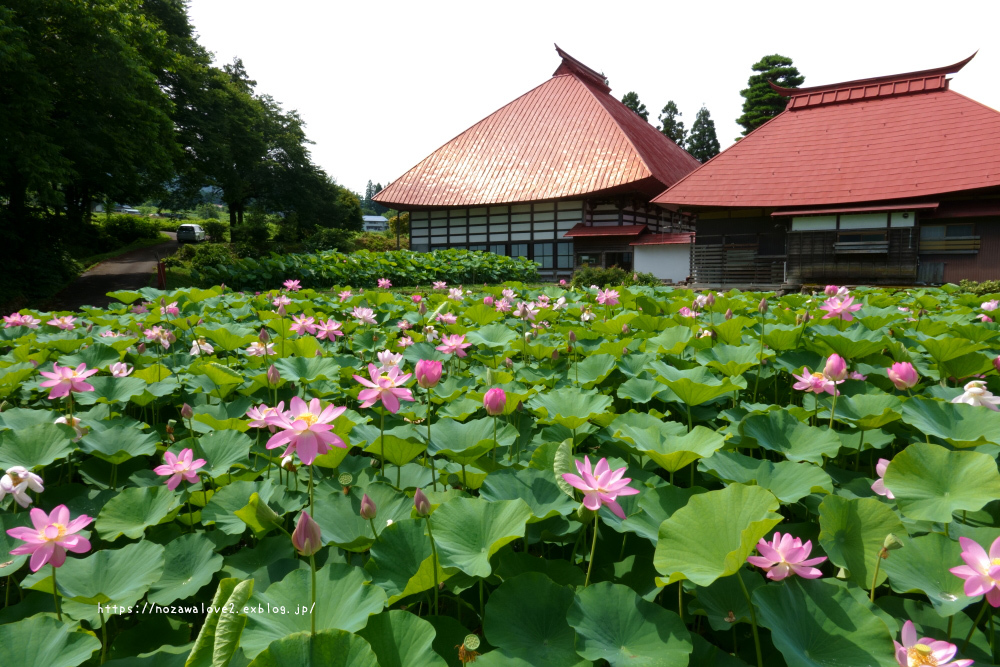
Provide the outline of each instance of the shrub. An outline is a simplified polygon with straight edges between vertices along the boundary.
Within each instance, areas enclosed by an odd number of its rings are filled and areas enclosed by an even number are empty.
[[[124,246],[142,239],[154,239],[159,237],[160,227],[155,220],[124,214],[114,214],[97,219],[101,234],[112,240],[115,246]]]
[[[617,285],[629,286],[636,285],[658,286],[663,283],[651,273],[628,272],[621,268],[615,266],[606,269],[598,267],[588,267],[577,270],[572,279],[572,284],[577,287]]]
[[[364,232],[354,237],[354,250],[367,250],[373,252],[380,252],[393,251],[397,250],[395,235],[388,232]],[[409,249],[409,238],[406,236],[400,236],[400,249]]]
[[[962,291],[982,296],[987,294],[1000,293],[1000,281],[996,280],[990,280],[979,282],[968,280],[963,280],[959,282],[959,287]]]
[[[191,264],[194,268],[199,270],[218,265],[225,265],[235,260],[233,253],[228,245],[217,243],[206,243],[194,246],[195,249],[190,260]]]
[[[349,252],[354,249],[354,239],[355,233],[349,230],[337,228],[320,228],[311,236],[306,240],[305,244],[308,249],[313,252],[328,250],[344,252]]]
[[[207,219],[202,221],[202,225],[211,241],[217,243],[225,242],[228,225],[216,219]]]

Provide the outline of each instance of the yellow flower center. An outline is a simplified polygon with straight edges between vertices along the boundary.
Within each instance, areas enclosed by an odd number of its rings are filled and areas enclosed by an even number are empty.
[[[991,560],[991,566],[996,566],[1000,565],[1000,558],[995,558]]]
[[[930,647],[924,644],[916,644],[908,649],[907,655],[909,667],[916,667],[927,666],[936,667],[939,663],[933,655]]]
[[[59,542],[66,534],[66,526],[59,523],[53,523],[39,531],[40,538],[46,541],[50,541]],[[53,538],[48,535],[48,528],[55,528],[58,532]]]
[[[821,378],[825,377],[823,373],[819,372],[814,372],[810,375],[815,378]]]
[[[305,422],[309,426],[315,425],[318,420],[317,416],[310,413],[306,413],[306,414],[299,416],[298,419]]]

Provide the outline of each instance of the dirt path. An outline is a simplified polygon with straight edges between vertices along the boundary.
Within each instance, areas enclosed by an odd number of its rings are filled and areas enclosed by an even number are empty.
[[[155,272],[157,259],[173,254],[177,248],[175,232],[165,232],[172,240],[152,246],[131,251],[113,259],[105,261],[88,271],[54,297],[46,306],[52,310],[75,310],[85,305],[103,308],[116,301],[106,296],[107,293],[119,290],[134,290],[148,286]]]

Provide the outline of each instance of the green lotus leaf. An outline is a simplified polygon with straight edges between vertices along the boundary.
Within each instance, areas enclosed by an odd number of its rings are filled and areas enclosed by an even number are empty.
[[[314,499],[314,518],[321,528],[324,543],[332,543],[348,551],[359,552],[367,551],[375,540],[370,522],[360,516],[360,505],[362,497],[366,492],[377,507],[377,515],[374,521],[377,530],[382,531],[389,521],[397,522],[410,517],[414,501],[405,494],[382,482],[375,482],[362,489],[356,486],[346,495],[338,491],[316,495]]]
[[[499,350],[505,348],[512,342],[519,339],[519,335],[505,325],[498,323],[493,324],[488,324],[476,330],[469,331],[466,335],[466,341],[476,345],[484,346],[492,350]]]
[[[858,601],[844,588],[828,579],[804,580],[793,576],[779,585],[765,585],[754,591],[752,598],[758,610],[758,623],[771,630],[772,641],[789,664],[798,667],[837,667],[845,665],[879,667],[898,667],[894,654],[893,638],[885,623],[867,606]]]
[[[629,587],[608,582],[599,582],[577,592],[566,618],[577,634],[577,653],[590,660],[607,660],[612,667],[631,665],[643,665],[669,667],[683,667],[689,663],[689,656],[693,649],[689,632],[679,617],[674,613],[641,598]]]
[[[396,610],[382,612],[369,618],[367,625],[356,634],[368,642],[377,657],[379,667],[446,667],[447,662],[432,649],[436,634],[434,627],[427,621],[409,612]]]
[[[7,574],[13,574],[28,560],[29,555],[9,556],[10,550],[25,543],[21,540],[11,537],[6,531],[13,528],[32,525],[28,512],[0,514],[0,573]]]
[[[902,410],[902,418],[904,422],[914,427],[918,432],[941,438],[953,446],[962,448],[973,447],[985,444],[1000,444],[1000,412],[996,412],[982,406],[973,406],[965,404],[958,404],[920,397],[914,397],[904,402]]]
[[[774,463],[766,460],[756,459],[736,452],[719,451],[710,457],[703,459],[699,464],[699,470],[710,472],[726,482],[754,483],[770,491],[784,504],[794,503],[813,493],[833,493],[833,482],[829,475],[820,467],[810,463],[785,461]]]
[[[495,309],[484,304],[480,303],[473,306],[465,310],[462,316],[472,321],[476,326],[482,327],[496,321],[502,317]]]
[[[314,636],[308,631],[300,631],[274,640],[250,663],[249,667],[379,667],[379,662],[371,647],[363,638],[342,630],[318,630]]]
[[[546,424],[558,424],[574,430],[587,423],[590,419],[608,412],[612,406],[612,399],[593,390],[586,391],[576,388],[565,387],[534,396],[525,406],[539,414],[539,422]]]
[[[1000,476],[995,459],[985,454],[969,451],[950,451],[941,446],[918,443],[909,446],[891,460],[884,477],[885,485],[894,494],[896,502],[904,516],[916,520],[950,522],[954,512],[961,510],[976,511],[1000,496]]]
[[[841,443],[836,434],[829,429],[810,426],[800,421],[787,410],[783,409],[761,414],[750,414],[740,423],[739,430],[742,435],[757,442],[763,448],[783,454],[790,461],[806,461],[822,465],[825,457],[832,458],[838,453]]]
[[[371,545],[371,557],[365,566],[372,577],[373,583],[383,588],[388,596],[387,605],[392,605],[406,597],[432,588],[434,583],[432,553],[424,519],[403,519],[388,526],[380,532],[380,539]],[[443,582],[456,572],[452,568],[445,569],[438,563],[438,581]]]
[[[758,572],[743,568],[735,576],[720,578],[707,587],[697,588],[696,597],[689,606],[693,614],[701,613],[706,616],[713,630],[718,631],[726,631],[731,629],[734,623],[751,623],[751,617],[748,602],[736,577],[741,577],[746,588],[749,593],[766,584],[764,578]]]
[[[256,482],[244,481],[235,481],[217,490],[202,512],[202,523],[207,524],[214,522],[218,529],[228,534],[239,534],[247,530],[247,525],[234,513],[249,504],[252,494],[257,493],[263,501],[270,504],[284,495],[285,489],[276,487],[271,479]],[[302,506],[303,502],[296,502],[290,507],[297,509]]]
[[[245,347],[258,340],[258,334],[249,328],[233,324],[228,324],[214,330],[203,326],[195,327],[194,332],[195,336],[207,338],[213,345],[228,351],[232,351]]]
[[[717,324],[712,325],[711,329],[716,332],[718,338],[724,345],[735,346],[740,345],[745,328],[753,323],[752,319],[742,316],[738,316],[727,320],[723,320]]]
[[[3,648],[5,664],[12,665],[58,667],[75,667],[90,659],[93,654],[101,648],[101,643],[93,634],[78,629],[76,624],[61,622],[47,615],[36,615],[16,622],[0,625],[0,644]]]
[[[660,524],[688,502],[691,497],[698,493],[704,493],[706,489],[699,487],[684,488],[671,485],[666,485],[643,490],[639,496],[638,505],[643,511],[628,516],[621,524],[621,529],[625,531],[634,532],[655,544],[658,538]]]
[[[619,398],[630,400],[635,403],[644,404],[648,403],[655,397],[665,400],[673,400],[664,394],[670,391],[662,384],[656,380],[634,377],[619,385],[617,392]],[[670,394],[672,398],[672,392]]]
[[[80,448],[85,452],[90,453],[110,463],[120,464],[134,457],[151,455],[156,453],[156,445],[159,439],[156,433],[144,433],[136,427],[120,425],[104,430],[93,430],[80,440]]]
[[[148,598],[150,602],[160,605],[168,604],[176,600],[183,600],[192,596],[204,586],[210,583],[215,573],[220,570],[223,564],[223,557],[215,553],[213,543],[202,534],[195,533],[178,537],[166,545],[164,555],[165,562],[170,564],[158,581],[152,585]]]
[[[696,352],[696,359],[707,367],[712,368],[727,376],[737,376],[741,375],[751,368],[760,364],[758,357],[759,348],[751,345],[719,345]],[[775,356],[773,352],[765,349],[764,358]]]
[[[498,564],[493,573],[501,579],[505,581],[525,573],[534,572],[542,574],[561,586],[569,586],[573,587],[582,586],[585,580],[584,572],[581,568],[562,559],[547,559],[534,556],[524,552],[515,552],[511,550],[505,550],[498,557]]]
[[[256,492],[251,494],[247,505],[233,513],[253,531],[255,537],[259,539],[275,528],[282,526],[282,518],[265,502],[260,497]]]
[[[667,583],[687,579],[701,586],[708,586],[718,578],[729,576],[737,572],[753,550],[757,542],[783,519],[777,513],[780,504],[773,494],[761,487],[733,484],[724,489],[695,495],[690,498],[685,506],[676,511],[660,525],[654,557],[654,565],[659,572],[667,578]]]
[[[520,470],[499,470],[488,475],[480,490],[480,497],[491,501],[520,499],[528,503],[534,517],[532,521],[542,520],[555,516],[567,516],[578,508],[578,503],[563,493],[551,473],[529,468]]]
[[[890,534],[900,536],[905,535],[905,527],[888,505],[874,498],[859,498],[849,499],[836,495],[828,495],[819,506],[819,518],[820,532],[818,541],[834,565],[848,570],[852,582],[867,590],[871,588],[873,575],[884,540]],[[880,585],[887,577],[884,569],[879,572],[876,585]]]
[[[105,504],[97,517],[94,527],[100,536],[107,541],[114,541],[123,535],[130,539],[138,539],[143,537],[146,528],[160,523],[166,519],[172,510],[179,506],[179,496],[164,486],[155,486],[146,488],[138,487],[125,488]]]
[[[96,403],[124,403],[129,401],[132,397],[142,395],[147,386],[146,382],[140,378],[130,377],[119,378],[103,376],[89,378],[90,384],[94,387],[94,391],[76,394],[75,401],[80,405],[90,405]]]
[[[934,338],[928,337],[919,342],[938,363],[943,363],[950,368],[949,361],[958,358],[988,347],[987,345],[958,338],[948,337]]]
[[[897,535],[903,542],[904,548],[889,552],[889,557],[882,562],[881,568],[888,576],[890,586],[898,593],[920,592],[928,598],[939,615],[952,616],[977,600],[964,595],[964,580],[951,573],[950,568],[962,563],[961,555],[962,549],[958,542],[936,532],[913,538],[903,535]]]
[[[519,537],[524,537],[526,524],[531,515],[531,508],[523,500],[489,501],[478,498],[456,498],[439,506],[430,517],[441,566],[458,568],[470,576],[487,577],[491,574],[490,557],[503,546]]]
[[[199,472],[205,471],[213,478],[221,476],[235,466],[245,468],[249,466],[248,455],[252,442],[248,436],[235,429],[219,429],[200,436],[196,439],[190,438],[174,445],[169,449],[178,455],[181,449],[188,447],[193,449],[195,458],[203,458],[206,462],[205,466]]]
[[[188,658],[185,667],[215,667],[219,665],[227,665],[235,652],[247,621],[247,614],[243,613],[243,608],[251,596],[254,585],[254,580],[241,581],[235,578],[226,578],[221,580],[212,601],[211,606]]]
[[[50,423],[43,423],[21,429],[0,432],[0,468],[8,469],[14,466],[22,466],[30,470],[64,458],[76,448],[72,440],[74,436],[73,430],[68,426]]]
[[[865,430],[877,429],[902,418],[902,403],[899,398],[888,394],[858,394],[853,396],[840,396],[835,409],[835,418],[840,421],[851,423],[854,427]],[[829,410],[821,409],[820,414],[821,419],[828,419],[830,414]]]
[[[589,389],[605,380],[616,367],[617,361],[615,357],[609,354],[594,354],[577,363],[573,363],[567,372],[567,376],[585,389]]]
[[[697,634],[691,634],[693,649],[689,665],[700,667],[747,667],[747,663],[740,659],[731,655],[722,649],[709,642]]]
[[[764,341],[768,348],[772,350],[784,351],[796,349],[799,345],[804,327],[791,325],[774,325],[766,328],[764,336]]]
[[[699,459],[710,456],[724,445],[724,437],[715,431],[702,426],[697,426],[691,431],[682,435],[676,435],[678,423],[657,421],[655,425],[647,422],[645,427],[640,428],[635,425],[636,419],[622,421],[620,416],[612,425],[615,430],[614,436],[625,440],[634,444],[636,450],[652,459],[662,468],[672,474]]]
[[[331,563],[316,571],[316,605],[310,615],[311,585],[311,572],[306,569],[295,570],[280,581],[272,584],[264,591],[255,591],[247,603],[249,610],[241,645],[246,656],[252,659],[266,649],[271,642],[298,632],[309,632],[311,627],[311,614],[315,616],[316,631],[335,629],[355,632],[364,627],[370,616],[382,610],[387,596],[382,589],[370,583],[363,569],[345,564]]]
[[[674,326],[666,329],[656,336],[648,339],[646,343],[646,352],[650,352],[659,354],[678,355],[682,353],[693,336],[692,330],[684,326]]]
[[[650,364],[650,368],[665,385],[671,389],[682,402],[689,406],[695,406],[700,405],[720,396],[745,388],[746,384],[742,378],[726,378],[721,380],[713,375],[707,368],[699,366],[691,369],[685,370],[678,369],[661,361],[657,361]]]
[[[505,581],[492,593],[486,606],[483,626],[486,637],[504,659],[519,660],[541,667],[566,667],[583,663],[574,647],[575,633],[567,622],[567,613],[574,599],[573,590],[556,584],[543,574],[528,572]],[[534,602],[527,605],[523,602],[530,599]]]
[[[807,346],[825,356],[831,351],[848,360],[865,357],[881,351],[888,342],[886,334],[882,331],[871,331],[862,326],[853,326],[842,332],[830,325],[822,325],[811,328],[814,335],[814,342],[809,342],[809,338],[803,339]]]
[[[425,450],[427,446],[424,436],[415,426],[408,424],[390,430],[381,435],[375,434],[365,451],[384,458],[389,462],[397,466],[405,465]]]
[[[433,423],[431,432],[432,444],[431,453],[443,455],[456,462],[467,465],[475,461],[494,448],[494,417],[485,417],[462,423],[453,419],[442,419]],[[497,446],[506,447],[512,445],[518,436],[517,430],[511,425],[504,422],[496,422]]]
[[[307,357],[298,356],[279,359],[273,363],[279,371],[282,379],[292,382],[309,382],[319,379],[334,381],[340,381],[340,367],[333,359],[313,356]]]
[[[122,357],[121,353],[107,345],[100,343],[95,343],[71,355],[60,357],[59,362],[61,366],[76,367],[82,362],[89,368],[105,368],[111,364],[121,361]],[[118,378],[106,377],[93,377],[88,380],[92,385],[94,380],[114,380]],[[89,392],[76,394],[75,399],[82,398]]]

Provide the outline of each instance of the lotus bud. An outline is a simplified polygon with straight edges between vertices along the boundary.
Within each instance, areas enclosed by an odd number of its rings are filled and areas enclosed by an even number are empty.
[[[419,307],[418,309],[418,313],[422,316],[426,315],[427,311],[427,308],[425,303],[421,302]]]
[[[502,388],[495,387],[486,392],[483,399],[483,404],[490,416],[497,416],[503,413],[506,403],[506,395]]]
[[[282,458],[280,463],[280,467],[290,472],[295,472],[299,469],[294,463],[293,455],[289,455]]]
[[[768,304],[766,298],[762,298],[759,303],[758,308],[758,312],[762,314],[766,313],[768,309]]]
[[[203,319],[199,319],[197,323],[197,325],[201,325],[204,324],[204,320]]]
[[[428,516],[430,514],[431,508],[430,502],[422,490],[418,488],[415,493],[414,498],[414,506],[418,515],[424,517]]]
[[[709,307],[714,306],[715,302],[716,302],[716,298],[714,293],[710,292],[707,296],[706,301],[706,303]]]
[[[180,411],[181,416],[185,419],[191,419],[193,416],[193,409],[188,403],[184,403]]]
[[[568,339],[570,344],[575,344],[576,340],[577,342],[577,337],[574,331],[571,330],[568,334]]]
[[[625,335],[629,334],[630,330],[627,324],[623,324],[622,327],[622,334]]]
[[[803,323],[808,323],[812,318],[811,314],[807,312],[803,314]]]
[[[266,343],[270,341],[270,336],[266,328],[261,328],[260,332],[258,337],[261,343]]]
[[[551,357],[553,361],[557,361],[559,357],[559,355],[558,350],[553,350]]]
[[[422,300],[422,296],[419,294],[413,294],[411,297],[412,302],[416,303],[420,303]]]
[[[731,320],[733,316],[733,312],[730,307],[726,312],[725,311],[724,318],[726,321]]]
[[[489,307],[493,307],[495,302],[494,297],[490,296],[486,296],[483,300],[484,305],[485,305]]]
[[[441,379],[443,368],[441,361],[429,360],[420,359],[416,364],[414,372],[418,385],[426,389],[436,386]]]
[[[993,359],[993,365],[995,369],[999,372],[1000,372],[1000,356],[999,356]]]
[[[37,368],[39,364],[40,363],[36,360],[34,359],[29,359],[29,360],[33,367]]]
[[[513,369],[513,362],[508,356],[504,361],[505,366],[509,369]]]
[[[287,312],[284,306],[284,304],[282,304],[278,306],[277,312],[279,316],[285,316]]]
[[[137,353],[141,355],[145,353],[146,349],[146,347],[145,342],[140,342],[137,347]]]
[[[847,366],[845,360],[839,355],[834,352],[827,360],[823,373],[828,379],[835,381],[840,381],[846,379],[848,372]]]
[[[292,534],[292,542],[294,547],[299,554],[303,556],[313,556],[322,546],[321,528],[310,516],[307,511],[302,511],[295,529]]]
[[[835,285],[827,285],[824,290],[825,296],[829,297],[836,296],[839,291],[839,287]]]
[[[377,507],[376,505],[367,494],[364,494],[361,502],[359,514],[362,518],[368,520],[373,520],[377,514]]]
[[[171,331],[167,331],[165,336],[167,340],[171,343],[175,342],[177,340],[175,334]]]
[[[907,362],[898,362],[887,368],[887,374],[890,379],[898,390],[906,390],[912,388],[919,380],[919,375],[911,363]]]
[[[91,333],[93,329],[93,323],[89,323],[87,327],[86,328],[87,333]]]
[[[559,284],[560,286],[564,286],[567,284],[565,279],[561,279],[559,280]]]
[[[274,364],[271,364],[268,369],[266,374],[267,380],[270,385],[277,385],[281,378],[280,373]]]
[[[886,537],[883,543],[883,549],[887,551],[896,550],[904,547],[904,545],[900,539],[894,534],[890,533]]]

